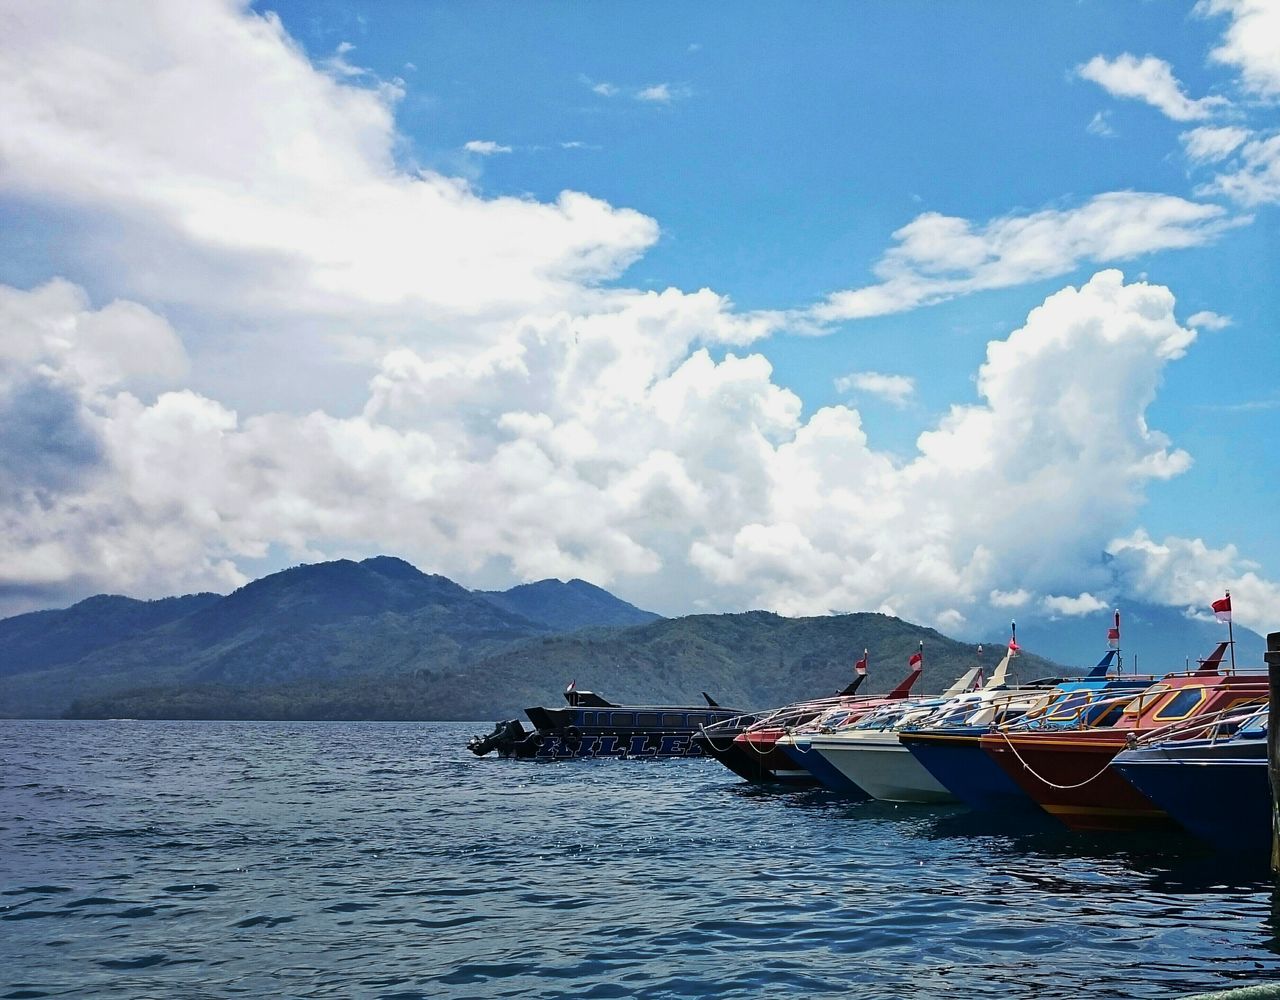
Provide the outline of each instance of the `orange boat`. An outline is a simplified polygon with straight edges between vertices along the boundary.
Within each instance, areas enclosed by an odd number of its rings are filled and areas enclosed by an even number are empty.
[[[1173,825],[1168,816],[1110,766],[1114,757],[1141,734],[1203,715],[1220,712],[1234,705],[1265,702],[1269,691],[1266,675],[1218,672],[1228,643],[1222,643],[1194,673],[1168,676],[1137,692],[1112,698],[1101,712],[1098,699],[1107,697],[1106,691],[1084,695],[1068,716],[1060,707],[1051,718],[1029,717],[981,736],[981,746],[1042,809],[1075,830],[1129,830]]]

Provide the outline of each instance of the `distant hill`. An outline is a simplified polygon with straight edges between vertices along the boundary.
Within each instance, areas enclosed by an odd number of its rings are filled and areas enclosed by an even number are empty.
[[[207,594],[147,602],[103,595],[61,611],[40,612],[0,621],[0,715],[265,718],[373,718],[476,719],[515,715],[528,705],[557,702],[566,683],[572,680],[617,702],[698,701],[704,689],[724,705],[758,708],[834,692],[846,684],[863,647],[871,651],[870,691],[886,690],[904,674],[907,658],[923,640],[927,663],[920,689],[938,691],[974,662],[975,647],[885,615],[863,614],[791,619],[764,612],[662,619],[583,581],[543,581],[496,593],[476,593],[394,557],[302,565],[254,581],[225,597]],[[1040,675],[1058,672],[1048,661],[1024,657],[1024,671]]]
[[[872,650],[867,692],[885,692],[907,674],[907,659],[924,641],[926,664],[919,691],[936,693],[975,663],[976,647],[882,614],[859,614],[790,620],[764,611],[733,615],[699,615],[619,629],[602,629],[524,640],[459,670],[252,689],[224,685],[149,690],[78,702],[73,714],[86,717],[480,719],[519,717],[526,706],[558,703],[569,680],[619,703],[700,703],[703,690],[727,707],[760,708],[834,693],[853,678],[852,664],[864,647]],[[1055,673],[1054,666],[1034,656],[1019,660],[1019,674],[1024,680]],[[1003,644],[986,659],[992,669]]]
[[[75,699],[158,685],[224,684],[256,687],[375,674],[448,669],[519,639],[550,632],[545,626],[505,610],[440,576],[425,575],[403,560],[377,556],[358,563],[346,560],[297,567],[270,575],[147,631],[134,631],[76,657],[70,653],[48,654],[54,665],[12,658],[9,674],[0,685],[0,715],[58,715]]]
[[[88,598],[66,609],[34,612],[0,620],[0,676],[73,662],[95,651],[177,620],[222,600],[218,594],[201,594],[144,601],[113,595],[100,595]]]
[[[479,591],[475,592],[503,609],[543,624],[556,631],[571,631],[587,627],[637,625],[659,620],[661,616],[638,608],[603,589],[579,579],[573,579],[566,583],[558,580],[549,579],[514,587],[505,591]]]

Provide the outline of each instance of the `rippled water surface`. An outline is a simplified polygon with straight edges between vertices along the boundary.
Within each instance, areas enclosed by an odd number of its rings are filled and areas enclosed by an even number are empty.
[[[713,761],[531,763],[472,758],[462,746],[475,725],[372,724],[0,722],[0,997],[75,996],[682,997],[1172,996],[1280,980],[1279,897],[1268,872],[1256,862],[1230,864],[1183,839],[1091,838],[1064,832],[1011,831],[954,809],[852,804],[820,792],[769,792],[747,786]]]

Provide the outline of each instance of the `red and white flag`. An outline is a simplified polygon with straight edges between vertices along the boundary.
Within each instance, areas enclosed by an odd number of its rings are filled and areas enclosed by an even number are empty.
[[[863,657],[855,662],[855,671],[860,674],[864,674],[867,672],[868,656],[868,651],[864,649]]]
[[[918,651],[911,656],[908,662],[909,668],[913,670],[922,670],[923,656],[922,652]]]
[[[1232,608],[1229,590],[1222,599],[1212,602],[1211,606],[1216,618],[1220,622],[1231,622],[1232,618]]]
[[[1117,608],[1115,612],[1114,625],[1108,631],[1108,640],[1110,648],[1115,649],[1119,647],[1120,637],[1120,614]]]

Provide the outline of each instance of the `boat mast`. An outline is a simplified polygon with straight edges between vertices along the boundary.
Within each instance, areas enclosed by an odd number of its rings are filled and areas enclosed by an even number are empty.
[[[1118,607],[1114,612],[1114,623],[1108,633],[1108,638],[1110,647],[1116,650],[1116,672],[1118,676],[1123,673],[1123,662],[1121,648],[1121,632],[1120,613]]]

